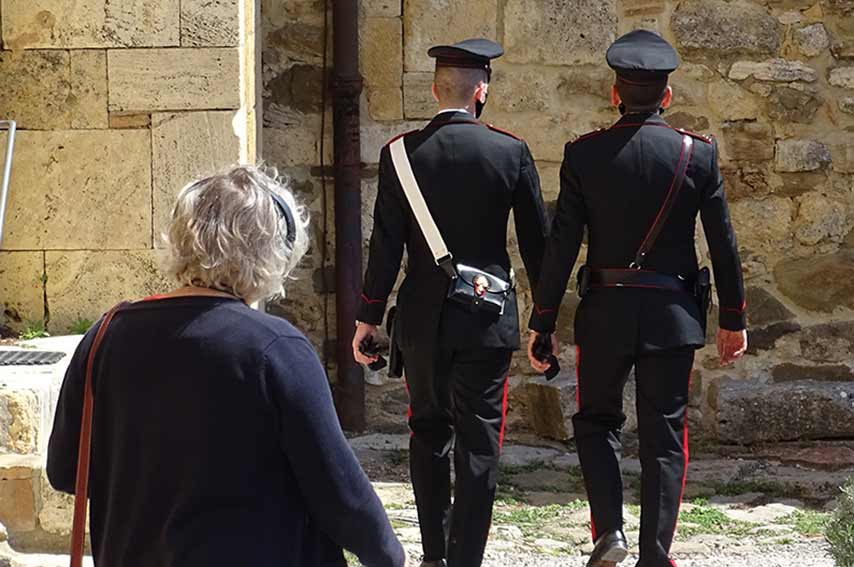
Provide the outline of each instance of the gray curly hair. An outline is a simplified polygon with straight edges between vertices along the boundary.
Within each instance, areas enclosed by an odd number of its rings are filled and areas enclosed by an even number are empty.
[[[166,272],[182,284],[212,288],[234,294],[249,303],[284,292],[284,282],[307,251],[309,243],[307,212],[298,203],[274,168],[247,166],[237,166],[217,175],[198,180],[184,187],[178,195],[164,239],[167,246]],[[289,243],[287,222],[273,200],[271,193],[279,195],[290,208],[295,221],[293,243]]]

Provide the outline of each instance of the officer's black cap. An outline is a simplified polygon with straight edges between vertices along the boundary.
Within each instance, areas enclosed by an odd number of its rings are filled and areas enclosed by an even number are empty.
[[[435,58],[437,67],[481,68],[489,72],[491,68],[490,61],[504,55],[504,49],[498,44],[490,40],[482,38],[469,39],[450,45],[441,45],[432,47],[428,51],[429,56]]]
[[[608,50],[606,56],[607,63],[617,74],[620,79],[630,83],[648,84],[664,81],[678,67],[680,62],[677,52],[667,41],[655,32],[640,29],[627,33],[615,41]]]

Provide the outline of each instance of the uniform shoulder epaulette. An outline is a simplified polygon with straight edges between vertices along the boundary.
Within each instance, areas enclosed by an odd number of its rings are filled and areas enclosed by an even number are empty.
[[[519,141],[524,141],[522,138],[510,132],[497,127],[491,124],[485,124],[490,130],[506,135]]]
[[[715,138],[711,135],[707,135],[701,134],[683,129],[674,127],[673,129],[682,134],[687,135],[704,142],[708,144],[712,144]]]
[[[385,143],[383,147],[388,146],[397,140],[405,136],[413,133],[419,131],[419,129],[413,129],[415,130],[408,131],[397,135],[392,138]]]
[[[607,128],[599,128],[599,129],[583,134],[571,142],[571,144],[575,144],[581,141],[593,138],[606,132],[610,129]]]

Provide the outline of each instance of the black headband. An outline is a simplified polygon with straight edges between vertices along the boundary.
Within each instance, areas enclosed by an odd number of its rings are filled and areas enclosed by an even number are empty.
[[[289,246],[293,247],[296,239],[296,223],[291,209],[282,197],[274,192],[269,191],[275,205],[285,220],[287,229],[286,239]]]

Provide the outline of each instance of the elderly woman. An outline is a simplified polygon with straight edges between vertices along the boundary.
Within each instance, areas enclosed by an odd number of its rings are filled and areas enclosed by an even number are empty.
[[[94,411],[90,489],[92,546],[96,564],[111,567],[275,566],[282,567],[346,566],[341,547],[355,553],[366,567],[401,567],[407,562],[383,509],[339,427],[325,374],[310,343],[290,322],[255,311],[248,304],[277,293],[307,248],[307,224],[292,195],[274,178],[254,168],[242,167],[193,183],[181,191],[173,211],[167,237],[170,271],[180,285],[175,291],[127,305],[115,315],[97,352],[93,375]],[[87,357],[98,324],[82,340],[65,376],[49,447],[47,470],[51,484],[60,491],[74,492]]]

